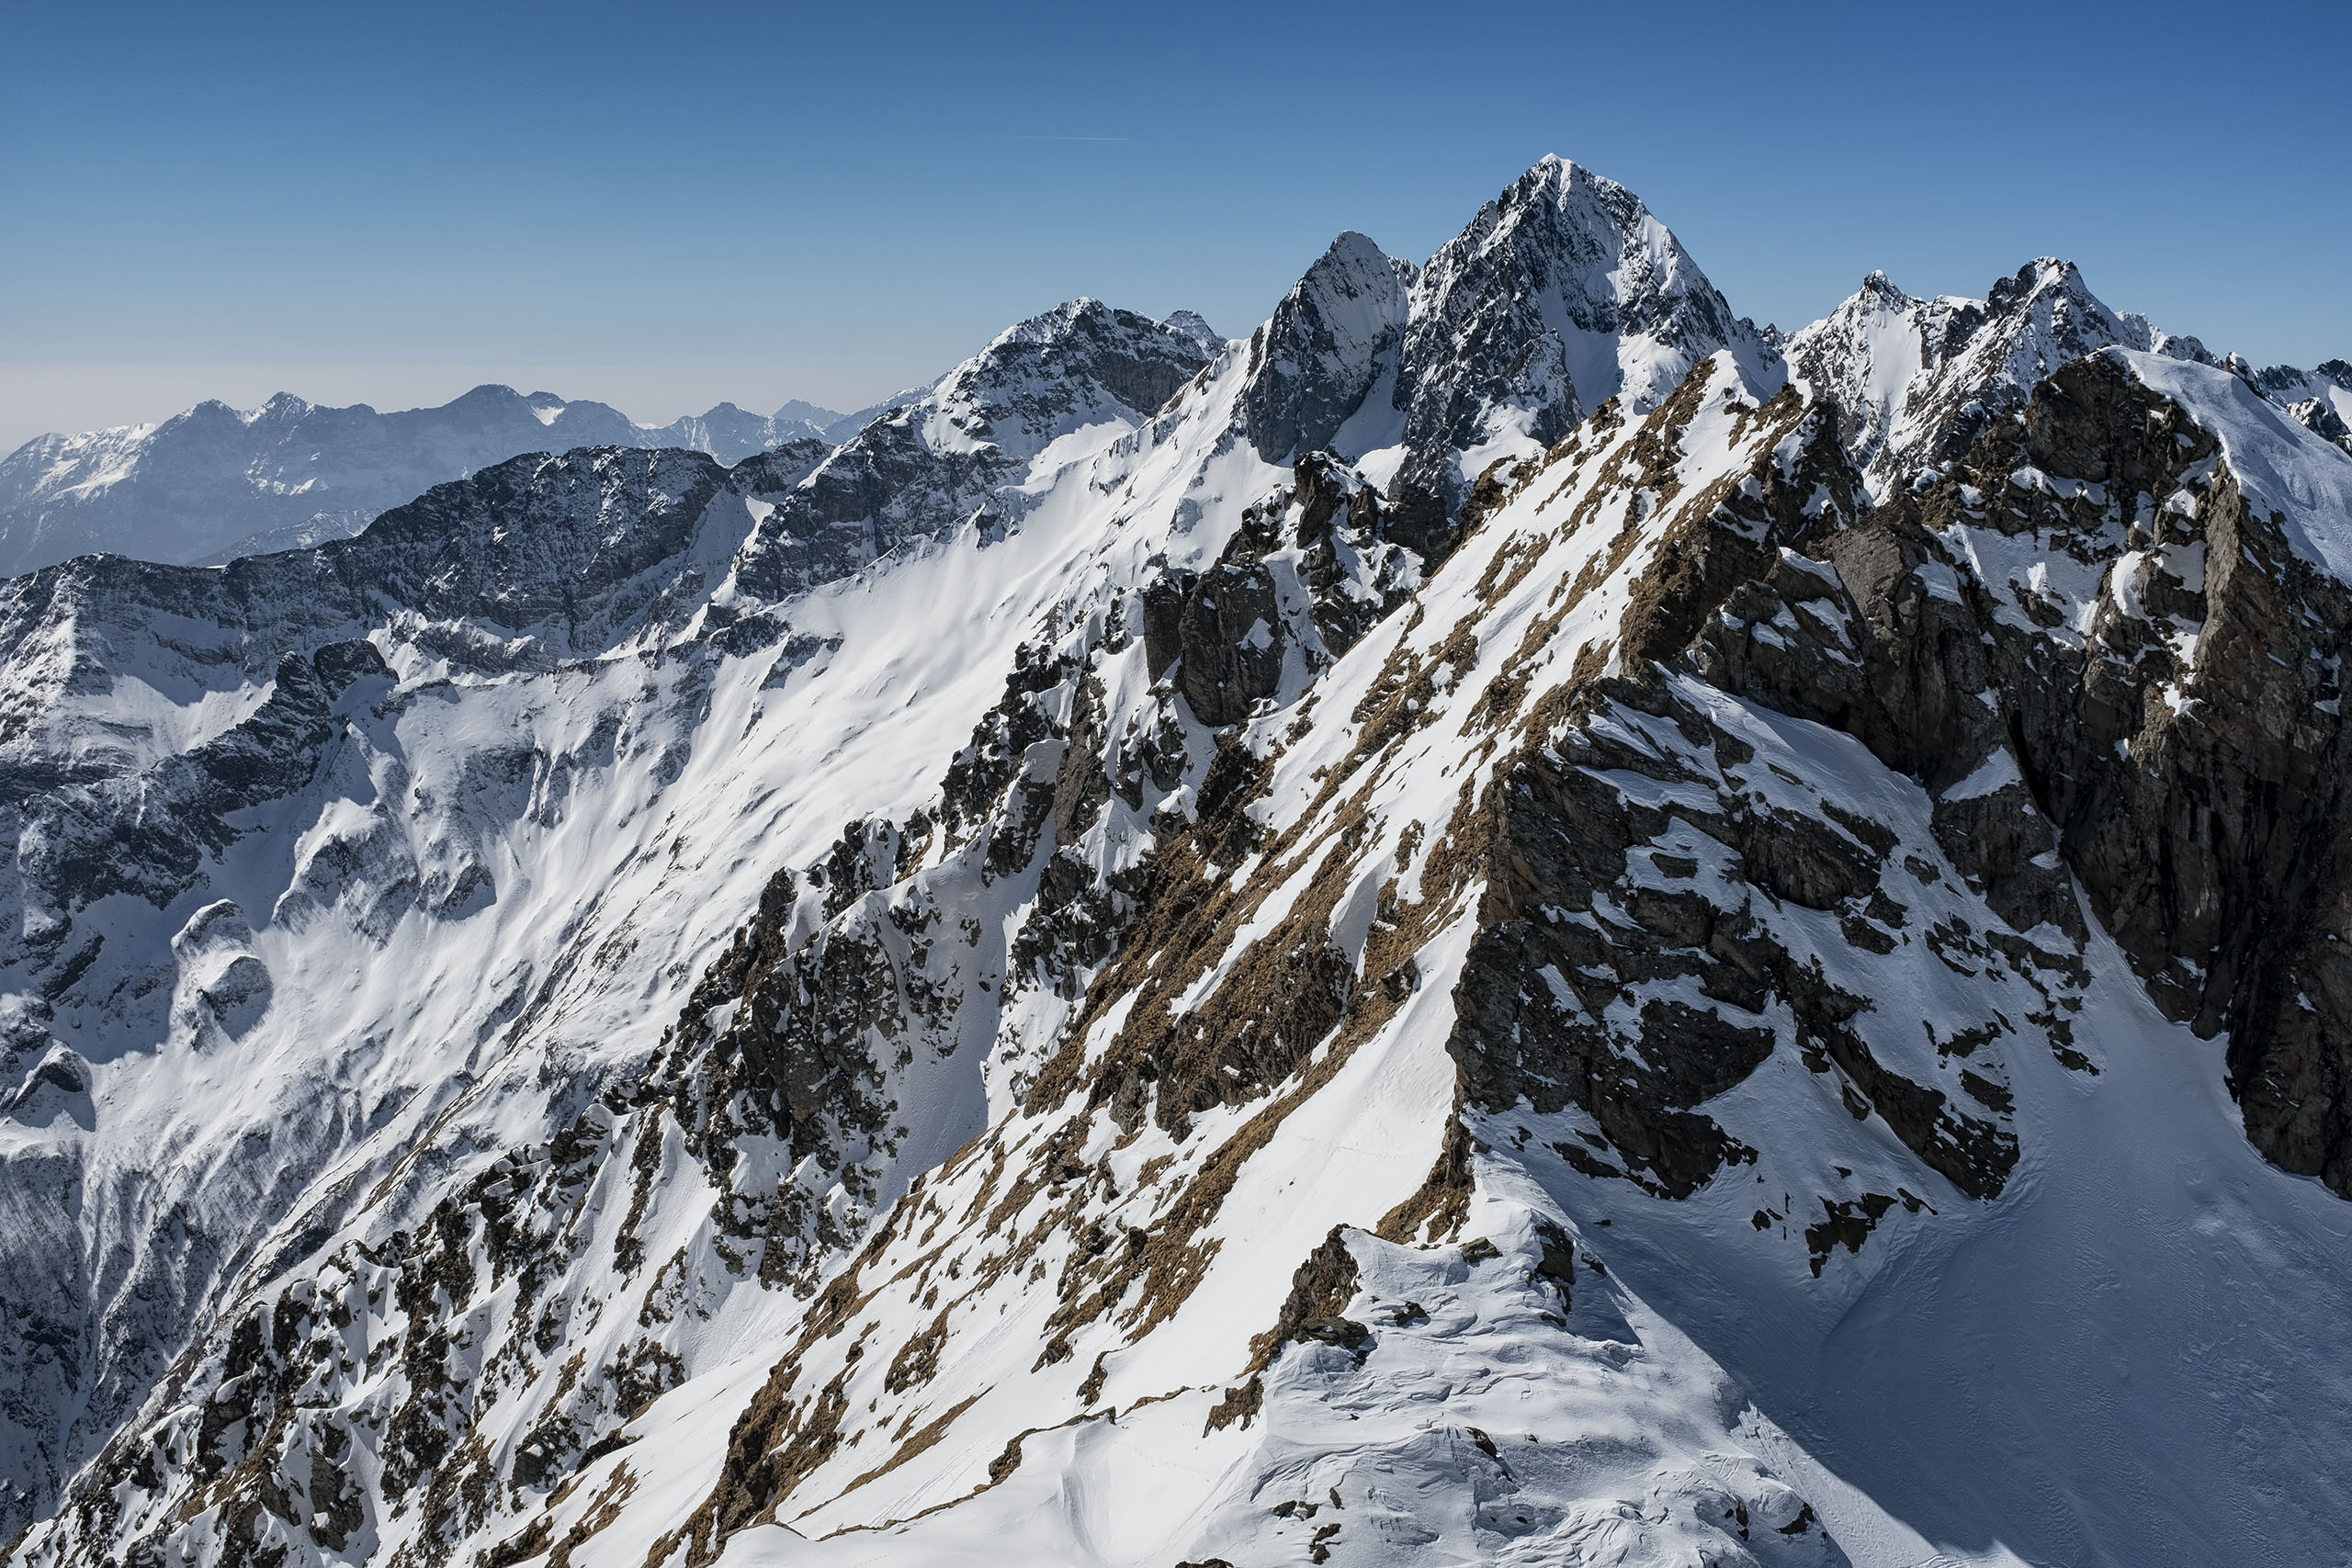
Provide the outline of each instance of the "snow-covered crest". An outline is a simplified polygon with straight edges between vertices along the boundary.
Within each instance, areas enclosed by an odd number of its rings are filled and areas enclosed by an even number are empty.
[[[2213,367],[2120,349],[2113,352],[2139,380],[2179,402],[2219,437],[2230,472],[2245,500],[2279,516],[2299,554],[2352,584],[2352,454],[2289,415],[2243,378]]]
[[[1876,271],[1834,313],[1792,335],[1785,348],[1792,372],[1814,394],[1834,400],[1841,410],[1845,434],[1876,494],[1883,497],[1912,479],[1921,468],[1956,456],[1992,420],[2017,412],[2032,386],[2072,360],[2109,347],[2198,366],[2224,367],[2197,338],[2166,333],[2138,314],[2114,311],[2092,293],[2074,263],[2044,256],[1997,281],[1984,300],[1957,296],[1914,299]],[[2308,374],[2284,366],[2259,372],[2233,356],[2226,366],[2261,394],[2282,406],[2319,400],[2300,422],[2329,437],[2352,399],[2327,367]]]
[[[1611,397],[1638,413],[1657,405],[1708,355],[1729,349],[1758,392],[1769,395],[1781,372],[1751,325],[1736,317],[1672,234],[1626,188],[1555,156],[1542,160],[1434,255],[1417,278],[1406,353],[1405,441],[1428,450],[1445,446],[1475,454],[1462,464],[1475,478],[1476,457],[1509,433],[1545,446]]]
[[[1998,281],[1984,301],[1952,295],[1926,300],[1908,296],[1876,271],[1836,312],[1792,335],[1786,349],[1792,370],[1815,394],[1835,399],[1849,423],[1846,436],[1878,491],[1906,479],[1914,469],[1963,446],[1988,419],[2014,411],[2032,385],[2067,361],[2111,345],[2163,352],[2191,358],[2210,357],[2194,339],[2164,339],[2143,318],[2116,314],[2092,294],[2072,262],[2041,257]]]
[[[768,494],[761,524],[744,544],[736,566],[737,586],[763,599],[782,598],[962,523],[996,538],[1021,522],[1037,488],[1159,408],[1225,346],[1198,317],[1184,312],[1167,323],[1081,299],[1015,325],[917,399],[880,415],[797,483]]]

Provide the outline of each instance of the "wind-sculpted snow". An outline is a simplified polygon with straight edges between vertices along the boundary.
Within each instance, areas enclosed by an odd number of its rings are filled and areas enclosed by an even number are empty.
[[[220,563],[243,556],[307,547],[357,533],[373,518],[437,483],[458,479],[519,455],[596,446],[691,449],[729,464],[799,440],[844,440],[864,420],[797,402],[774,416],[752,415],[729,403],[658,427],[639,426],[607,405],[484,385],[439,408],[379,413],[365,405],[326,409],[283,393],[248,413],[211,400],[162,423],[38,438],[0,460],[0,575],[15,575],[81,555],[106,551],[160,562]]]
[[[1345,235],[1246,344],[1081,301],[1023,324],[829,457],[571,454],[437,490],[349,545],[203,574],[85,562],[15,584],[5,631],[21,941],[0,1009],[0,1289],[22,1334],[0,1390],[25,1563],[2155,1563],[2328,1561],[2345,1534],[2352,1382],[2309,1355],[2352,1307],[2346,886],[2338,449],[2237,371],[2131,352],[2024,368],[2052,296],[1948,362],[1936,390],[1981,406],[1880,493],[1852,405],[1790,386],[1630,194],[1548,159],[1418,273]]]

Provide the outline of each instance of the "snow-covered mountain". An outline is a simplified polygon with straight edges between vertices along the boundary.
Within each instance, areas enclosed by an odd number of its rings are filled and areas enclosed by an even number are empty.
[[[2352,438],[2352,364],[2339,358],[2324,361],[2309,373],[2286,366],[2276,366],[2256,371],[2233,356],[2230,366],[2271,400],[2288,409],[2291,416],[2317,433],[2342,445]]]
[[[725,464],[801,439],[837,443],[888,404],[847,416],[797,400],[767,417],[726,403],[662,426],[639,426],[607,405],[483,385],[440,407],[380,413],[366,405],[328,409],[282,392],[250,412],[210,400],[161,423],[38,437],[0,460],[0,574],[15,575],[83,554],[105,551],[154,561],[216,564],[243,555],[308,546],[355,534],[375,516],[440,482],[463,477],[522,453],[594,446],[684,448],[707,453]]]
[[[1457,504],[1491,463],[1544,450],[1609,398],[1644,413],[1670,393],[1700,359],[1728,349],[1758,386],[1778,385],[1780,359],[1748,321],[1738,319],[1663,224],[1626,188],[1554,156],[1536,164],[1421,268],[1387,258],[1363,234],[1345,233],[1301,280],[1251,342],[1253,391],[1246,413],[1250,440],[1269,462],[1328,447],[1388,483]]]
[[[2075,265],[2042,257],[1996,282],[1985,299],[1910,297],[1876,271],[1833,314],[1792,334],[1784,344],[1788,364],[1809,392],[1838,404],[1842,434],[1877,495],[1911,479],[1922,469],[1962,451],[1979,432],[2021,410],[2031,389],[2063,365],[2102,348],[2118,347],[2228,368],[2318,434],[2339,440],[2352,406],[2352,365],[2331,359],[2311,373],[2282,366],[2257,371],[2236,356],[2218,360],[2197,338],[2166,334],[2140,315],[2115,312],[2092,294]]]
[[[15,1563],[2175,1563],[2334,1561],[2351,1525],[2352,1377],[2313,1353],[2352,1308],[2352,911],[2338,666],[2352,623],[2352,456],[2232,365],[2097,341],[2111,320],[2062,275],[1896,367],[1922,303],[1848,309],[1773,353],[1628,192],[1547,159],[1418,268],[1344,235],[1247,341],[1080,300],[1022,324],[855,436],[745,459],[607,447],[510,459],[391,511],[356,538],[209,570],[84,558],[0,588],[0,913],[1,1443]]]

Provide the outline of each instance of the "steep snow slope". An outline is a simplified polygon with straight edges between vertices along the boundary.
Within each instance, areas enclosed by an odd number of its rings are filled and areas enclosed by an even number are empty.
[[[1488,329],[1409,340],[1420,270],[1344,236],[1248,345],[1080,301],[1021,327],[815,467],[608,452],[527,461],[431,495],[352,544],[209,574],[86,562],[27,580],[5,622],[24,943],[9,953],[11,1314],[42,1314],[7,1392],[28,1489],[77,1470],[62,1511],[13,1549],[25,1563],[1063,1562],[2190,1562],[2338,1557],[2352,1389],[2308,1357],[2348,1305],[2346,1104],[2339,665],[2352,598],[2335,572],[2350,457],[2222,371],[2126,352],[2068,363],[1875,507],[1844,415],[1733,341],[1660,385],[1658,319],[1701,320],[1693,287],[1619,293],[1619,338],[1583,344],[1544,302],[1586,237],[1662,265],[1680,254],[1628,196],[1547,160],[1452,244],[1534,292],[1440,290]],[[144,880],[82,904],[47,851],[114,835]],[[1406,380],[1471,416],[1414,424]],[[75,811],[47,817],[40,769],[65,770]]]
[[[1835,1559],[1813,1521],[1862,1562],[1913,1565],[1934,1553],[2072,1562],[2331,1560],[2346,1520],[2322,1478],[2352,1438],[2352,1381],[2319,1369],[2285,1395],[2274,1380],[2352,1299],[2341,1200],[2259,1161],[2235,1127],[2217,1051],[2170,1021],[2083,902],[2139,939],[2114,874],[2152,857],[2100,795],[2076,731],[2026,671],[2135,650],[2155,629],[2140,605],[2194,542],[2245,550],[2256,581],[2209,585],[2195,642],[2226,642],[2237,595],[2295,581],[2290,533],[2343,532],[2342,511],[2269,514],[2234,479],[2228,378],[2178,378],[2167,401],[2086,367],[2030,430],[2050,467],[1989,517],[1957,471],[1911,517],[1860,515],[1825,412],[1747,402],[1726,365],[1630,432],[1606,420],[1528,477],[1401,614],[1247,737],[1265,771],[1201,821],[1167,927],[1150,910],[1016,1115],[918,1190],[825,1297],[741,1417],[708,1500],[682,1524],[663,1448],[592,1470],[598,1498],[641,1485],[662,1502],[621,1514],[612,1560],[765,1562],[979,1561],[1007,1549],[1065,1561],[1497,1560]],[[2055,623],[2023,612],[2069,586],[2005,570],[2024,536],[2093,572]],[[2140,768],[2171,781],[2195,738],[2154,718],[2128,741]],[[2141,676],[2180,694],[2236,681],[2185,646]],[[601,1541],[584,1494],[530,1542]],[[2325,495],[2342,455],[2306,438],[2291,460]]]
[[[726,465],[797,440],[845,440],[847,417],[797,401],[768,418],[725,405],[657,427],[638,426],[607,405],[484,385],[441,407],[379,413],[365,405],[325,409],[282,392],[249,413],[210,400],[161,423],[39,438],[0,459],[0,575],[12,575],[98,550],[166,562],[220,562],[241,556],[307,546],[356,533],[376,515],[439,482],[460,478],[522,453],[592,446],[675,447],[706,452]]]
[[[77,1250],[46,1253],[14,1309],[33,1324],[8,1401],[23,1485],[57,1474],[146,1392],[193,1312],[317,1179],[328,1215],[358,1198],[338,1159],[372,1171],[413,1145],[502,1032],[556,1005],[566,974],[605,974],[651,923],[670,985],[690,984],[697,953],[751,907],[773,865],[775,785],[721,813],[687,807],[701,852],[673,866],[650,846],[675,807],[653,810],[697,750],[718,752],[721,791],[762,753],[830,840],[875,786],[876,773],[805,766],[876,723],[877,711],[854,700],[829,724],[810,714],[748,738],[742,728],[842,652],[845,633],[811,604],[784,621],[729,586],[735,554],[823,453],[817,447],[725,469],[694,453],[599,450],[516,460],[392,513],[357,539],[209,571],[85,558],[13,581],[0,639],[13,666],[7,808],[17,847],[5,896],[25,935],[8,955],[22,1013],[10,1073],[61,1060],[89,1081],[96,1129],[44,1115],[40,1170],[14,1198],[51,1225],[94,1221]],[[947,720],[865,750],[880,779],[933,773],[943,741],[994,696],[1011,645],[928,649],[907,679]],[[567,1118],[632,1038],[616,1018],[650,1019],[635,981],[600,1005],[593,1051],[560,1081]],[[709,857],[752,879],[729,897],[723,870],[667,921],[633,908]],[[1125,407],[1100,389],[1076,400],[1065,430],[1041,407],[1031,434],[1041,444]],[[822,534],[811,547],[837,577],[874,559],[871,545]],[[705,737],[721,671],[736,672],[737,705]],[[241,960],[245,1004],[230,1000],[206,965]],[[1039,379],[1048,399],[1087,385],[1081,362]],[[890,611],[867,634],[870,651],[916,611]],[[1182,374],[1202,364],[1194,337],[1170,336]],[[1048,357],[1063,344],[1049,322],[1029,340]],[[761,814],[732,835],[716,826],[741,809]],[[173,935],[189,921],[235,944]],[[894,644],[877,667],[908,666]]]

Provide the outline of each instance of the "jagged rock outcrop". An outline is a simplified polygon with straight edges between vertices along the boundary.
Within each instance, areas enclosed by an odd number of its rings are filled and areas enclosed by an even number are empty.
[[[2213,358],[2196,339],[2168,337],[2140,316],[2116,313],[2091,293],[2074,263],[2045,256],[1996,281],[1984,301],[1949,295],[1928,300],[1910,297],[1877,271],[1833,314],[1790,336],[1785,350],[1792,375],[1841,410],[1842,436],[1878,497],[1892,496],[1922,468],[1955,457],[1979,433],[2020,409],[2031,386],[2074,359],[2115,344],[2210,364]]]
[[[990,538],[1018,525],[1029,501],[1013,484],[1055,441],[1088,428],[1132,422],[1157,411],[1223,348],[1206,324],[1186,311],[1163,322],[1082,299],[1013,327],[921,399],[870,423],[786,496],[743,545],[735,571],[746,590],[771,599],[795,592],[954,526],[968,525]]]
[[[1216,560],[1203,570],[1165,574],[1145,586],[1142,600],[1148,670],[1154,681],[1170,674],[1199,722],[1216,728],[1240,722],[1260,703],[1297,692],[1401,602],[1420,581],[1420,558],[1391,540],[1377,490],[1329,454],[1317,452],[1296,461],[1294,487],[1245,512],[1240,525]]]

